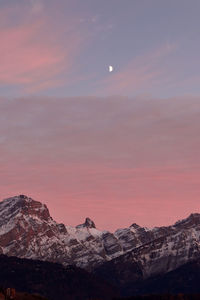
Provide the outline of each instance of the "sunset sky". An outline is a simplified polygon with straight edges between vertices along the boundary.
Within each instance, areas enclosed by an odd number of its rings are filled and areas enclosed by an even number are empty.
[[[133,222],[145,226],[168,225],[195,212],[200,212],[200,17],[200,0],[23,0],[0,0],[0,199],[24,193],[36,200],[46,203],[53,218],[68,225],[81,224],[86,216],[94,220],[98,228],[114,230],[120,227],[129,227]],[[114,72],[108,73],[109,65],[114,66]]]

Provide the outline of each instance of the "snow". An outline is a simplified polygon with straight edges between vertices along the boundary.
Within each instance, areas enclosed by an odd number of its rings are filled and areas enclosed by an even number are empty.
[[[3,235],[9,232],[15,227],[15,223],[14,222],[10,222],[10,223],[5,224],[0,227],[0,235]]]
[[[133,259],[140,261],[143,266],[145,274],[150,274],[161,270],[172,269],[179,264],[188,260],[195,256],[198,250],[200,255],[200,224],[187,223],[187,227],[174,225],[167,227],[144,228],[134,224],[128,228],[121,228],[112,233],[85,226],[79,226],[75,227],[62,225],[62,227],[51,218],[44,219],[40,213],[48,209],[45,205],[35,201],[30,198],[22,198],[17,196],[0,201],[0,245],[4,253],[11,255],[17,251],[19,257],[38,259],[54,260],[56,259],[63,264],[74,263],[82,267],[94,266],[113,259],[134,250],[133,255]],[[7,244],[3,246],[3,236],[9,237],[9,233],[16,228],[19,234],[14,241],[11,234]],[[29,208],[33,202],[33,213],[29,214],[24,213],[21,204],[25,205]],[[190,254],[190,250],[195,244],[196,250]],[[182,220],[175,224],[183,224]],[[21,201],[20,205],[16,204]],[[66,232],[61,229],[65,228]],[[198,214],[194,216],[198,218]],[[159,268],[156,266],[160,264]]]

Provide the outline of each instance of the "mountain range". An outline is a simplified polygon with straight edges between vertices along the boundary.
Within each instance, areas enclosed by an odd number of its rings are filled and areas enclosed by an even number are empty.
[[[73,227],[58,223],[51,217],[47,206],[24,195],[20,195],[0,201],[0,254],[35,260],[39,260],[62,264],[65,267],[71,265],[81,268],[93,273],[97,277],[107,281],[121,289],[121,291],[130,291],[124,294],[130,295],[138,292],[145,291],[145,288],[139,288],[140,284],[159,276],[163,276],[177,270],[181,267],[200,260],[200,214],[196,213],[191,214],[188,218],[181,220],[170,226],[166,226],[150,228],[142,227],[134,223],[130,227],[116,230],[114,233],[98,230],[92,220],[87,217],[84,223]],[[135,289],[129,288],[136,282]]]

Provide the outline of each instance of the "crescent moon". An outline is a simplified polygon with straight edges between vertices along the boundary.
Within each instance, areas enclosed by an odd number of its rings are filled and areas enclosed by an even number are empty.
[[[113,70],[113,66],[109,66],[109,72],[112,72]]]

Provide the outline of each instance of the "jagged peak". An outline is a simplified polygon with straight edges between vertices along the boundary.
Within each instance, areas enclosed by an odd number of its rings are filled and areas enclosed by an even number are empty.
[[[12,215],[13,216],[20,212],[25,215],[36,216],[45,220],[49,219],[50,217],[49,211],[46,205],[41,203],[41,202],[33,200],[33,199],[25,195],[21,194],[21,195],[16,196],[4,199],[4,200],[0,202],[0,213],[3,213],[4,215],[8,214],[8,216]]]
[[[188,218],[191,218],[189,219],[194,218],[200,218],[200,213],[191,213]]]
[[[95,224],[91,219],[87,217],[85,220],[85,223],[86,227],[92,228],[96,228]]]
[[[134,223],[129,227],[132,228],[137,229],[141,228],[138,224]]]
[[[182,225],[195,225],[200,224],[200,213],[192,213],[186,218],[178,221],[173,225],[176,227]]]
[[[86,218],[84,223],[76,226],[76,228],[84,228],[82,227],[91,228],[96,228],[95,223],[88,217]]]

